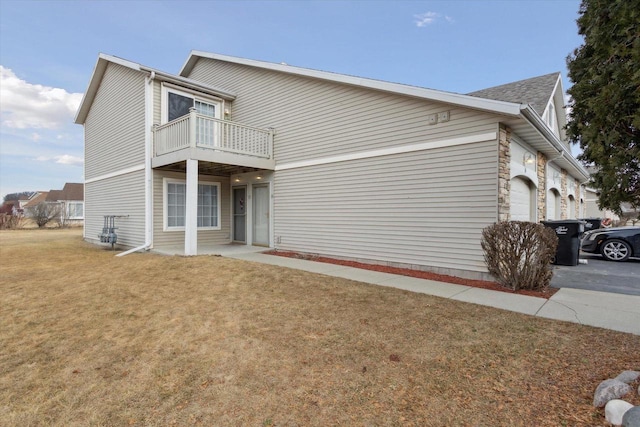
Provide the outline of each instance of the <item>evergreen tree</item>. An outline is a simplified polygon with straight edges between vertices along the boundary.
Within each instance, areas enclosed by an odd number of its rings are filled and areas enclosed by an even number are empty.
[[[621,214],[620,202],[629,202],[633,206],[640,207],[640,0],[582,0],[577,22],[580,35],[584,36],[584,44],[576,49],[566,60],[573,85],[568,91],[572,98],[569,104],[570,110],[567,133],[571,142],[580,144],[583,154],[578,158],[587,164],[596,166],[597,172],[592,176],[594,185],[600,192],[599,206]]]

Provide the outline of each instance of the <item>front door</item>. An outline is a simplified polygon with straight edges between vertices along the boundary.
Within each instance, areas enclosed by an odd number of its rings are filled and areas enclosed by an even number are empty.
[[[269,246],[269,224],[270,214],[269,209],[270,205],[269,200],[269,185],[255,185],[253,188],[253,245]]]
[[[246,187],[233,187],[233,241],[240,242],[246,242]]]

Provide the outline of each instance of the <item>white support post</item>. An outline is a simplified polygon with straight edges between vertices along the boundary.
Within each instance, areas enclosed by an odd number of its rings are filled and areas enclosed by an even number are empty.
[[[197,115],[196,117],[197,112],[195,108],[191,107],[189,110],[189,146],[192,148],[196,148],[198,142],[196,137],[197,131]]]
[[[184,252],[185,256],[197,255],[197,215],[198,193],[198,160],[188,159],[186,161],[186,196],[185,219],[185,248]]]

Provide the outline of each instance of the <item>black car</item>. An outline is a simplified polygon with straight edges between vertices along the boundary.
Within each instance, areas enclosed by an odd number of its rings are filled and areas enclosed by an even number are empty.
[[[618,228],[609,228],[597,229],[584,233],[581,244],[581,250],[590,253],[600,253],[606,260],[615,261],[625,261],[631,257],[640,257],[640,227],[622,227]]]

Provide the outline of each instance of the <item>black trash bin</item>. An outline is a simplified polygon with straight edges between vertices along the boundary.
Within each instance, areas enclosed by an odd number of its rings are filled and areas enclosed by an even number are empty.
[[[585,222],[584,226],[585,230],[583,231],[590,231],[592,230],[601,228],[602,222],[602,218],[583,218],[578,220],[583,221]]]
[[[541,221],[545,226],[554,230],[559,239],[558,245],[554,262],[555,265],[575,266],[579,264],[580,241],[580,237],[584,230],[585,222],[580,220],[558,220],[556,221]]]

